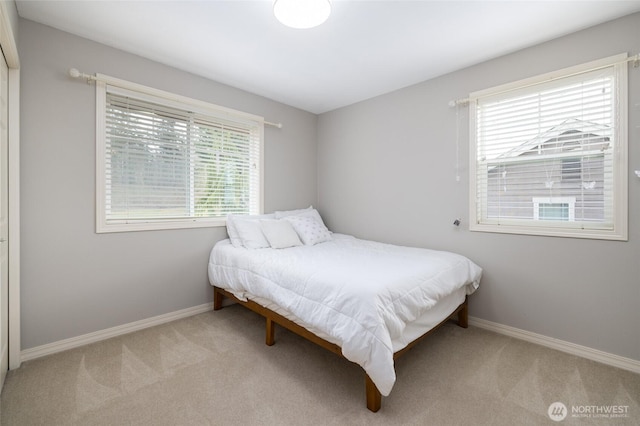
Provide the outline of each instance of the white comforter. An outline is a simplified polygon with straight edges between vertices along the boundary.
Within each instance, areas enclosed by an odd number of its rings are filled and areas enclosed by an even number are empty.
[[[469,295],[478,288],[482,270],[466,257],[448,252],[398,246],[357,239],[346,235],[334,234],[333,240],[312,246],[305,246],[282,249],[256,249],[234,248],[228,240],[219,241],[211,252],[208,271],[211,284],[231,291],[242,299],[248,294],[269,300],[301,319],[305,323],[329,336],[340,346],[345,357],[363,367],[382,395],[388,395],[395,381],[392,340],[401,334],[405,326],[432,307],[442,298],[463,287]]]

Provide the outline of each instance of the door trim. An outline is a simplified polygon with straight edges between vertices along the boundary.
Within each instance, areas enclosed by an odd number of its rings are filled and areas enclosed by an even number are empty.
[[[8,250],[9,280],[9,370],[19,368],[21,364],[20,291],[20,147],[20,122],[19,118],[20,94],[20,63],[15,35],[18,29],[13,27],[18,23],[19,19],[16,6],[14,1],[0,1],[0,44],[9,68],[8,119],[9,134],[8,139],[8,181],[9,210],[8,214],[9,226],[9,246]]]
[[[9,91],[8,114],[9,127],[8,144],[8,201],[9,241],[8,254],[9,278],[9,369],[13,370],[19,368],[21,364],[20,291],[20,166],[20,130],[19,126],[20,90],[20,69],[9,68]]]

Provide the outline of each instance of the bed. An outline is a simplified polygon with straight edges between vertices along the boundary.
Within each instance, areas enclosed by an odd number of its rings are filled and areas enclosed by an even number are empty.
[[[209,279],[214,288],[214,311],[222,308],[224,298],[230,298],[266,318],[266,345],[273,345],[275,324],[282,326],[359,365],[365,370],[366,407],[375,412],[380,409],[382,396],[390,393],[396,379],[394,361],[424,337],[448,320],[456,316],[460,326],[467,327],[468,297],[479,287],[482,269],[465,257],[454,253],[380,243],[329,232],[316,210],[312,207],[267,215],[228,218],[227,227],[230,238],[216,243],[210,254],[208,269]]]

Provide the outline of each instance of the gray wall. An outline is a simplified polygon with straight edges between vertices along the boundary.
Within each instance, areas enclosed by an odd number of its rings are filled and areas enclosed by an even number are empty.
[[[328,225],[333,231],[349,233],[368,239],[455,251],[465,254],[485,269],[480,290],[470,298],[471,315],[476,317],[630,358],[640,361],[640,221],[640,181],[632,172],[640,168],[640,69],[629,67],[629,242],[620,242],[469,232],[468,227],[468,114],[466,108],[460,108],[460,150],[456,156],[456,109],[447,107],[450,100],[466,97],[470,92],[624,52],[640,53],[640,14],[635,14],[373,99],[320,115],[318,123],[318,184],[319,206]],[[461,182],[455,180],[457,158],[460,162]],[[462,218],[461,228],[452,227],[453,219]]]
[[[132,55],[26,20],[20,20],[19,51],[21,62],[21,183],[22,215],[21,314],[22,350],[131,322],[211,302],[212,292],[206,276],[209,251],[216,241],[226,237],[225,228],[138,232],[96,235],[95,228],[95,87],[67,76],[68,68],[75,67],[86,73],[97,72],[262,116],[269,121],[284,123],[282,129],[265,127],[265,211],[305,207],[317,200],[316,140],[317,116]]]

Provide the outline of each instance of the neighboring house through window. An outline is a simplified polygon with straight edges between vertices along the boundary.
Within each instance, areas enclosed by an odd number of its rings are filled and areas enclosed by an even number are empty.
[[[626,54],[531,79],[471,94],[471,198],[472,230],[588,238],[627,239],[627,186],[626,71]]]

